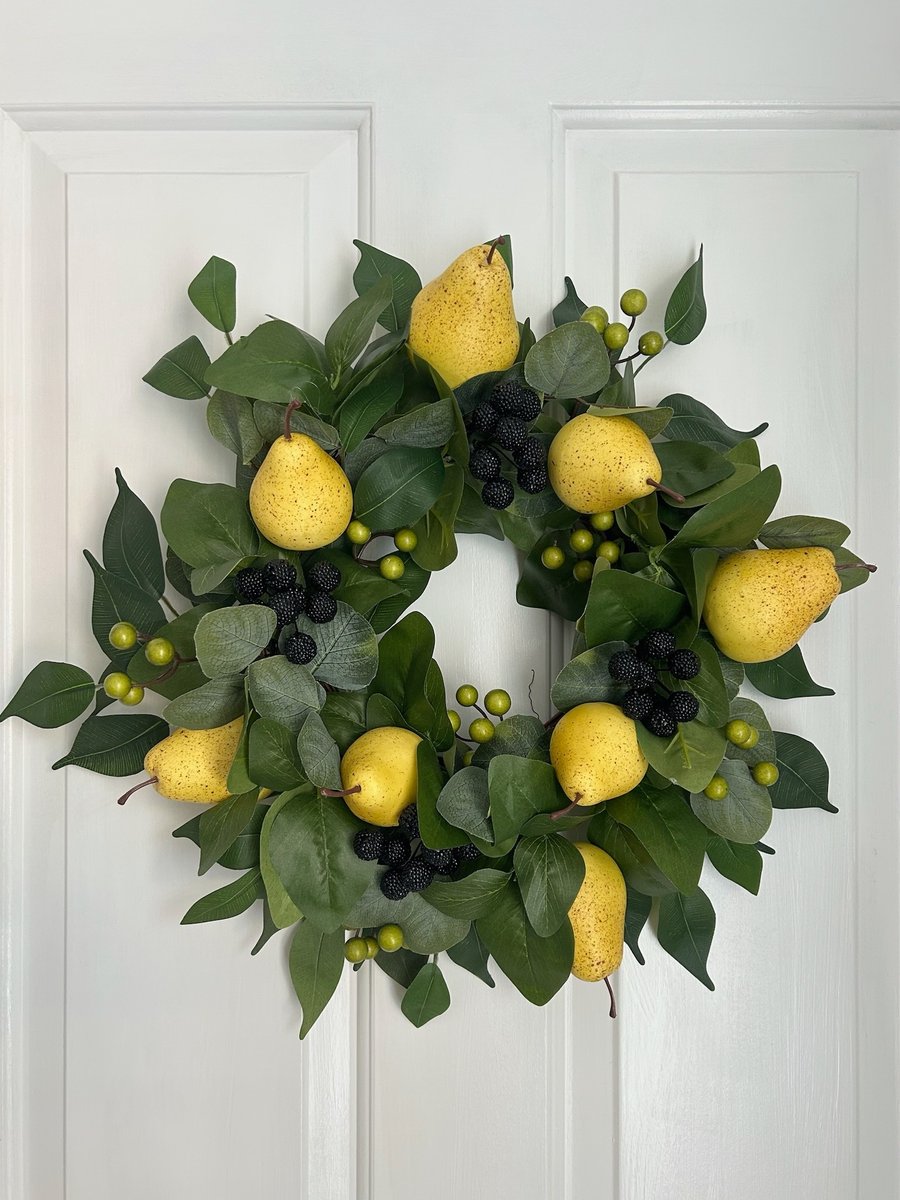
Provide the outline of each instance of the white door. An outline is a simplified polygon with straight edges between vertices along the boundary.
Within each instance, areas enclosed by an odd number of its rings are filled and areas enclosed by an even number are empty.
[[[610,304],[626,285],[647,289],[654,314],[702,240],[711,318],[701,339],[641,376],[648,404],[680,389],[712,404],[740,429],[770,420],[762,451],[785,469],[781,512],[828,513],[853,525],[855,546],[881,565],[875,580],[814,631],[807,659],[838,695],[774,707],[783,723],[827,748],[838,815],[778,812],[759,900],[716,877],[704,881],[719,914],[708,993],[645,937],[646,967],[628,957],[618,978],[620,1018],[610,1023],[600,989],[572,984],[544,1009],[531,1009],[501,977],[495,992],[450,967],[451,1011],[418,1033],[400,1015],[393,983],[373,970],[351,977],[302,1047],[282,949],[276,942],[251,961],[257,918],[184,929],[177,921],[208,882],[195,880],[193,848],[168,836],[182,814],[149,792],[120,810],[117,782],[77,771],[48,772],[68,742],[7,721],[2,734],[3,1193],[6,1200],[239,1200],[393,1200],[510,1197],[551,1200],[893,1200],[900,1192],[897,1075],[898,955],[896,567],[900,118],[896,81],[900,9],[885,2],[761,0],[753,6],[679,4],[515,6],[496,0],[313,7],[277,0],[116,7],[96,0],[30,5],[4,0],[0,44],[0,445],[3,454],[2,695],[40,658],[99,663],[87,626],[91,587],[80,548],[96,547],[118,467],[157,512],[171,477],[210,479],[230,468],[212,455],[200,410],[150,391],[139,380],[159,351],[202,327],[184,286],[211,253],[238,264],[240,329],[273,312],[320,332],[351,294],[354,236],[403,255],[428,279],[461,249],[505,229],[515,238],[517,311],[544,326],[567,273],[591,302]],[[536,700],[545,708],[564,639],[544,614],[515,607],[515,554],[493,542],[464,540],[459,561],[425,594],[447,683],[508,686],[521,710],[533,668]]]

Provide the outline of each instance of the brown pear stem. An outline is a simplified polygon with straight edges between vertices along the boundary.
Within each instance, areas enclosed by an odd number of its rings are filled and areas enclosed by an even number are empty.
[[[573,811],[579,804],[582,794],[577,792],[575,799],[567,806],[550,814],[550,819],[555,821]]]
[[[341,798],[361,792],[361,785],[358,784],[347,790],[320,788],[320,794],[327,797],[337,798]]]
[[[646,482],[656,490],[679,502],[684,502],[685,498],[683,495],[669,488],[664,484],[647,476]]]
[[[285,440],[290,441],[292,431],[290,425],[292,413],[302,407],[301,402],[295,399],[290,401],[286,408],[284,420],[283,433]]]
[[[547,730],[552,729],[561,719],[564,714],[562,712],[558,712],[544,723],[544,729]]]
[[[132,794],[145,787],[158,782],[157,777],[151,776],[150,778],[136,785],[131,788],[118,798],[117,803],[120,805],[124,805]]]
[[[610,1002],[609,1017],[615,1019],[617,1015],[617,1011],[615,995],[612,986],[608,977],[603,978],[610,996]]]
[[[490,265],[494,254],[498,246],[505,244],[505,237],[501,236],[492,242],[486,259],[487,264]]]
[[[873,573],[878,569],[876,565],[863,563],[843,563],[841,564],[835,564],[835,571],[845,571],[858,569]]]

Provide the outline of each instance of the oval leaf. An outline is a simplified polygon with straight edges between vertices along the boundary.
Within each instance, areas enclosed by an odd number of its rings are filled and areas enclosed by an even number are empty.
[[[528,383],[536,390],[559,399],[570,399],[592,395],[600,391],[607,382],[610,372],[608,352],[600,334],[587,322],[575,321],[560,326],[543,337],[529,351],[525,360],[525,376]]]
[[[33,668],[0,715],[0,722],[12,716],[17,716],[31,724],[43,728],[57,728],[77,718],[93,700],[97,689],[92,677],[82,668],[63,662],[43,661]]]

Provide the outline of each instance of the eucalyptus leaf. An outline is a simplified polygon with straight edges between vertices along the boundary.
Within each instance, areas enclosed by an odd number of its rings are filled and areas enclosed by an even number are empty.
[[[583,703],[618,701],[623,695],[622,685],[613,680],[608,669],[610,659],[613,654],[628,648],[628,642],[620,640],[601,644],[583,652],[570,660],[559,673],[551,691],[551,700],[557,709],[563,711]]]
[[[618,418],[625,417],[641,428],[648,438],[656,437],[666,429],[671,415],[670,410],[662,406],[650,407],[636,407],[632,406],[622,407],[592,406],[587,410],[591,415],[607,418]]]
[[[316,653],[307,668],[320,683],[351,691],[359,690],[367,686],[374,678],[378,667],[378,647],[375,633],[368,621],[346,603],[338,600],[335,618],[326,624],[317,624],[302,615],[296,619],[297,630],[309,634],[316,643]]]
[[[670,739],[659,738],[652,734],[641,724],[637,725],[638,742],[650,765],[667,779],[690,792],[699,792],[705,788],[719,768],[725,754],[726,740],[722,730],[705,725],[697,719],[688,723],[679,725],[676,734]]]
[[[568,801],[559,788],[554,769],[549,763],[533,758],[526,758],[505,754],[493,758],[489,763],[488,778],[490,801],[490,818],[497,844],[503,844],[515,838],[531,818],[539,814],[556,812],[567,805]]]
[[[297,737],[297,747],[303,770],[308,780],[317,788],[340,789],[342,785],[340,771],[340,754],[337,745],[317,712],[311,712],[306,718]]]
[[[631,792],[608,802],[606,808],[608,815],[632,832],[662,872],[682,892],[691,892],[698,884],[703,862],[707,837],[706,831],[691,810],[682,791],[674,786],[660,790],[643,783]]]
[[[508,717],[496,726],[494,735],[489,741],[478,746],[473,757],[473,765],[487,767],[491,760],[501,755],[511,755],[526,758],[532,757],[548,760],[549,734],[542,723],[537,717],[521,714],[515,714]]]
[[[333,425],[302,409],[293,409],[288,422],[291,431],[307,435],[329,454],[340,449],[341,443],[337,430]],[[286,411],[285,405],[272,402],[255,401],[252,408],[255,424],[265,444],[271,444],[284,435]]]
[[[691,795],[691,808],[700,821],[712,832],[732,842],[754,846],[767,832],[772,820],[772,803],[768,790],[754,781],[747,763],[727,757],[720,765],[718,772],[728,783],[728,793],[723,800],[711,800],[701,792]]]
[[[195,636],[195,645],[198,662],[205,675],[211,679],[223,676],[230,676],[241,671],[255,660],[272,639],[276,625],[275,615],[271,608],[255,603],[230,608],[218,609],[206,614],[198,624]]]
[[[278,791],[287,791],[305,782],[296,745],[297,738],[292,732],[278,722],[267,718],[261,718],[253,722],[249,735],[249,774],[258,785]]]
[[[219,389],[210,399],[207,405],[207,425],[212,436],[235,455],[240,463],[247,464],[260,452],[264,444],[254,416],[253,406],[248,399]]]
[[[758,742],[749,750],[729,742],[727,748],[727,757],[739,759],[751,765],[761,761],[775,761],[776,753],[775,739],[765,712],[758,703],[743,696],[736,696],[730,701],[729,720],[744,720],[758,731]]]
[[[165,707],[164,716],[170,725],[190,729],[212,729],[226,724],[240,716],[244,710],[244,683],[241,675],[227,675],[210,680],[193,690],[182,693]]]
[[[256,554],[260,539],[250,517],[246,499],[237,489],[224,484],[204,484],[178,478],[170,486],[161,512],[161,527],[167,543],[179,558],[192,567],[202,567],[224,563],[236,567],[243,559]]]
[[[451,825],[473,837],[492,844],[495,839],[489,815],[488,773],[479,767],[469,766],[452,775],[442,790],[436,804],[438,813]]]
[[[251,664],[247,675],[250,698],[259,715],[278,722],[293,732],[297,733],[310,712],[320,710],[324,701],[324,691],[317,683],[307,667],[290,663],[282,654],[261,659]]]
[[[378,436],[388,443],[407,446],[431,448],[444,446],[450,440],[455,428],[454,406],[452,398],[448,397],[421,405],[385,424],[378,427]]]
[[[634,642],[652,630],[669,628],[678,618],[684,606],[684,597],[678,593],[646,579],[639,578],[621,570],[609,570],[595,574],[592,580],[584,621],[584,630],[589,648],[615,641]]]
[[[609,377],[609,358],[603,339],[591,325],[585,322],[575,321],[560,326],[537,341],[527,355],[525,362],[525,376],[528,383],[538,391],[561,400],[593,395],[601,390]]]

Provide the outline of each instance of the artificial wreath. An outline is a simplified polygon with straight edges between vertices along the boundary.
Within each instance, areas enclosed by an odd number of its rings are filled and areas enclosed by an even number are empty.
[[[194,903],[184,924],[231,918],[260,903],[263,927],[254,954],[279,930],[291,928],[289,963],[306,1035],[334,992],[345,965],[371,959],[403,987],[402,1011],[418,1027],[450,1005],[440,954],[492,985],[491,960],[532,1004],[547,1003],[569,977],[604,980],[621,964],[624,942],[642,964],[639,939],[654,905],[659,944],[705,984],[716,915],[699,882],[704,864],[756,894],[773,808],[833,808],[823,755],[799,735],[773,731],[762,707],[740,687],[779,698],[833,694],[810,678],[797,641],[841,593],[866,581],[870,568],[844,547],[849,528],[826,517],[771,516],[781,491],[777,466],[761,467],[756,438],[767,426],[734,431],[704,404],[680,392],[651,407],[636,404],[635,379],[667,347],[692,342],[706,323],[702,251],[670,295],[661,332],[632,332],[648,301],[638,288],[621,296],[622,321],[581,301],[570,279],[545,337],[515,319],[508,238],[470,248],[424,289],[412,265],[362,242],[353,281],[358,294],[320,340],[283,320],[270,319],[236,341],[236,269],[212,257],[188,287],[191,302],[228,344],[214,361],[196,335],[167,352],[143,378],[163,394],[205,404],[208,431],[237,457],[233,484],[174,480],[161,511],[164,559],[154,518],[117,469],[118,494],[103,533],[102,560],[84,551],[94,578],[92,633],[109,660],[99,679],[70,663],[41,662],[1,714],[56,728],[91,710],[60,761],[112,776],[150,775],[120,798],[150,783],[163,797],[209,805],[174,832],[198,844],[201,876],[217,863],[237,877]],[[459,686],[455,702],[474,711],[470,723],[448,708],[429,621],[411,609],[434,574],[454,561],[459,533],[509,539],[523,556],[516,600],[576,622],[571,657],[551,688],[555,716],[511,715],[509,693]],[[162,715],[122,712],[150,692],[163,700]]]

